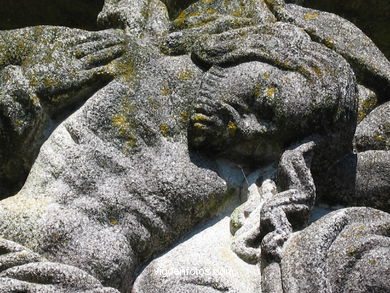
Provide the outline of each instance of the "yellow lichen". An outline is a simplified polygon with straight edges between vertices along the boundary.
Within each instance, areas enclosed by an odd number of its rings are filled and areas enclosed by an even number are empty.
[[[207,120],[205,116],[201,114],[195,114],[193,117],[194,120],[197,121],[205,121]]]
[[[352,246],[348,248],[347,251],[347,255],[351,257],[353,257],[357,252],[357,248],[353,246]]]
[[[319,14],[318,12],[314,12],[312,13],[307,13],[304,15],[304,19],[309,20],[314,20],[318,18]]]
[[[331,48],[335,48],[334,47],[335,42],[333,38],[329,37],[327,37],[324,41],[324,43],[327,47],[333,49]]]
[[[263,77],[267,79],[270,78],[270,74],[269,73],[265,73],[264,72]]]
[[[58,85],[59,82],[56,80],[51,78],[45,77],[42,81],[46,88],[54,87],[54,86]]]
[[[152,109],[157,110],[159,108],[159,104],[157,100],[152,98],[147,98],[148,103]]]
[[[17,126],[21,126],[23,123],[24,122],[18,119],[15,120],[15,125]]]
[[[186,11],[184,9],[176,18],[174,21],[174,24],[179,27],[182,27],[185,23],[187,15]]]
[[[186,111],[184,111],[180,113],[180,120],[179,118],[180,123],[185,124],[187,124],[189,121],[189,113]]]
[[[322,71],[316,66],[312,66],[311,68],[315,73],[318,77],[322,77]]]
[[[126,146],[130,148],[134,147],[136,146],[137,142],[136,136],[132,133],[130,133],[127,138],[126,142]]]
[[[228,124],[228,129],[231,134],[235,134],[238,128],[236,124],[230,121]]]
[[[196,11],[191,13],[190,12],[189,17],[194,17],[200,15],[200,11]]]
[[[119,223],[119,221],[117,219],[111,218],[109,221],[111,225],[118,225]]]
[[[131,81],[134,79],[135,73],[135,69],[132,60],[128,59],[121,58],[113,61],[106,67],[107,69],[107,73],[115,75],[117,77],[121,77],[125,79],[127,81]]]
[[[179,80],[183,81],[188,80],[192,78],[193,78],[194,74],[192,71],[186,70],[182,70],[184,71],[179,72],[178,76]]]
[[[216,10],[212,8],[208,8],[207,11],[208,14],[214,14],[218,12]]]
[[[165,123],[160,123],[159,127],[160,129],[161,134],[165,137],[168,135],[169,130],[169,126]]]
[[[375,141],[379,141],[378,142],[383,140],[383,137],[380,135],[376,136],[374,138]]]
[[[161,92],[163,96],[167,96],[170,95],[170,89],[168,87],[164,86],[161,90]]]
[[[121,135],[125,134],[128,129],[128,122],[126,118],[122,115],[114,115],[112,119],[114,127],[115,126],[119,131]]]
[[[275,94],[277,90],[276,88],[272,87],[273,88],[268,88],[266,91],[267,96],[269,97],[273,97]]]
[[[194,123],[194,127],[197,129],[204,130],[202,129],[206,129],[206,126],[201,123]]]
[[[242,17],[243,15],[242,16],[242,11],[239,9],[238,9],[234,11],[233,10],[232,15],[235,17]]]

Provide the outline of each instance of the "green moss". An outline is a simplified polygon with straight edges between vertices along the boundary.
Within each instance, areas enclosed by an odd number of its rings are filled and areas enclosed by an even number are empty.
[[[137,124],[134,118],[135,106],[129,101],[125,100],[122,104],[121,111],[115,115],[112,116],[112,122],[114,127],[118,132],[120,136],[124,141],[125,150],[135,147],[137,144],[136,126]]]
[[[107,67],[107,72],[116,76],[124,79],[129,82],[133,81],[135,76],[136,76],[136,72],[134,64],[130,57],[125,58],[117,59],[116,59],[110,63]]]

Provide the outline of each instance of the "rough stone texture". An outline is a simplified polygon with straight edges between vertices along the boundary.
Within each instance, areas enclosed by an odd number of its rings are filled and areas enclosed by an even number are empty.
[[[276,169],[272,166],[268,166],[249,175],[247,179],[248,188],[247,192],[248,194],[246,202],[235,209],[231,215],[230,229],[234,237],[232,241],[231,248],[241,259],[249,263],[255,264],[259,262],[261,258],[261,250],[259,247],[258,238],[258,234],[260,230],[260,222],[259,220],[262,207],[264,203],[277,193],[277,188],[275,182],[271,179],[274,178]],[[256,181],[263,180],[261,186],[257,187]]]
[[[367,208],[350,208],[334,212],[322,218],[304,230],[294,235],[288,242],[284,250],[284,256],[281,263],[282,281],[284,292],[330,292],[334,293],[351,292],[390,292],[390,281],[388,277],[390,268],[389,234],[390,222],[390,215],[381,211]]]
[[[131,53],[131,65],[122,63],[115,65],[126,67],[127,72],[88,100],[79,110],[56,129],[43,146],[24,187],[15,197],[8,198],[1,203],[1,233],[7,239],[16,241],[39,253],[51,261],[77,266],[101,280],[103,284],[115,287],[126,293],[130,290],[136,268],[146,259],[165,248],[201,220],[211,216],[232,193],[224,180],[207,166],[212,164],[195,153],[189,153],[186,141],[187,115],[191,102],[191,93],[196,86],[200,70],[186,57],[167,57],[154,55],[146,50],[127,48],[128,52],[139,52],[138,56]],[[138,45],[130,42],[129,47]]]
[[[205,35],[193,47],[194,53],[204,62],[221,65],[212,67],[205,76],[201,85],[199,105],[195,109],[196,113],[192,118],[195,127],[191,129],[190,136],[195,135],[198,140],[191,140],[195,147],[205,147],[210,151],[229,153],[231,158],[236,155],[253,162],[258,157],[263,164],[266,157],[277,161],[283,147],[315,133],[328,136],[327,159],[329,160],[350,149],[350,141],[353,135],[356,116],[356,84],[350,68],[341,57],[325,47],[311,41],[308,35],[296,27],[282,23],[239,29],[215,35]],[[227,141],[233,146],[240,145],[235,149],[227,148],[221,141]],[[216,114],[223,115],[220,119],[209,119]],[[263,62],[240,62],[257,59]],[[226,68],[225,64],[240,63]],[[334,69],[341,75],[333,75]],[[251,142],[257,138],[257,145]]]
[[[99,281],[81,270],[74,267],[61,264],[51,263],[36,253],[16,243],[4,239],[0,239],[0,258],[1,268],[0,279],[0,293],[23,292],[78,292],[111,293],[119,292],[117,290],[103,287]]]
[[[367,151],[356,154],[349,154],[340,159],[331,167],[327,176],[329,188],[327,189],[329,197],[321,199],[327,203],[357,206],[366,206],[376,208],[390,213],[390,158],[390,151]]]
[[[303,7],[293,4],[285,4],[280,0],[267,0],[270,4],[271,9],[275,12],[279,20],[291,22],[302,28],[315,40],[321,43],[342,55],[351,65],[354,69],[359,81],[364,85],[374,88],[378,93],[382,101],[389,99],[390,93],[390,63],[383,54],[367,36],[358,28],[350,22],[336,15],[329,13]]]
[[[229,230],[229,217],[225,216],[200,231],[162,256],[151,262],[141,273],[134,284],[133,293],[151,293],[164,292],[168,293],[185,292],[212,293],[218,292],[241,293],[247,293],[260,292],[260,280],[259,278],[260,270],[258,266],[248,264],[236,256],[230,248],[231,240],[231,236]]]
[[[354,140],[355,146],[358,152],[362,152],[368,150],[390,150],[390,102],[381,105],[374,109],[362,122],[358,124],[355,135]]]
[[[390,3],[386,0],[377,0],[373,2],[364,0],[351,0],[347,1],[329,0],[324,1],[322,0],[298,0],[296,1],[305,6],[317,9],[334,13],[343,17],[351,21],[364,31],[378,46],[388,59],[390,58],[390,24],[388,16],[390,12]]]
[[[370,88],[381,102],[389,97],[389,63],[371,41],[354,25],[332,14],[310,10],[278,0],[216,1],[122,0],[107,1],[99,17],[99,24],[120,29],[93,33],[77,30],[44,26],[0,33],[7,42],[0,49],[1,70],[1,117],[2,161],[15,160],[14,169],[8,167],[2,174],[23,169],[25,173],[39,150],[24,187],[15,195],[0,202],[0,236],[23,245],[23,250],[33,253],[40,260],[32,263],[29,258],[1,272],[1,288],[31,292],[73,292],[106,292],[111,286],[123,293],[130,292],[139,269],[154,256],[164,251],[200,223],[236,203],[246,173],[279,160],[278,175],[266,184],[261,192],[266,199],[261,209],[246,204],[243,213],[250,213],[237,233],[235,251],[245,259],[247,244],[255,250],[249,262],[258,260],[260,242],[263,292],[280,292],[284,259],[283,244],[295,235],[294,230],[307,224],[317,193],[321,194],[324,175],[339,157],[351,151],[357,116],[358,89]],[[216,291],[252,292],[260,279],[252,266],[243,263],[227,248],[228,222],[225,218],[217,228],[226,251],[230,258],[226,264],[212,246],[200,241],[204,252],[222,268],[229,264],[248,272],[248,284],[237,282],[236,278],[219,279],[212,275],[199,279],[189,279],[183,284],[172,278],[164,279],[167,290],[198,289],[194,285],[206,284],[202,292]],[[137,283],[147,290],[161,291],[155,275],[159,268],[166,268],[171,258],[150,265]],[[184,244],[168,253],[177,264],[183,266],[190,261],[200,268],[210,260],[206,257],[194,258],[185,249],[193,249],[193,245]],[[382,183],[386,191],[389,185],[382,175],[387,173],[387,152],[380,153],[379,173],[374,185],[360,188],[367,194],[378,192]],[[362,160],[362,170],[370,170],[370,155]],[[299,234],[314,238],[310,228]],[[16,155],[17,151],[29,158],[24,161]],[[40,149],[41,137],[48,138]],[[368,211],[373,221],[376,213]]]
[[[378,100],[376,93],[369,89],[361,85],[358,85],[358,122],[360,122],[377,106]]]
[[[121,54],[124,48],[122,44],[124,37],[122,33],[112,31],[90,32],[59,27],[47,27],[40,26],[31,28],[0,32],[0,80],[1,84],[0,97],[0,143],[2,147],[0,151],[0,193],[2,198],[21,187],[44,140],[54,126],[68,115],[72,107],[79,105],[94,92],[105,85],[114,75],[114,70],[105,65]]]

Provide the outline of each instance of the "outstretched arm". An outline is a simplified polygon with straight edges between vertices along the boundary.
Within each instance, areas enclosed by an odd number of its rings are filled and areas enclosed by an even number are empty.
[[[116,70],[110,62],[121,55],[124,50],[124,36],[120,32],[114,31],[89,32],[75,29],[41,26],[0,32],[0,183],[0,196],[4,197],[11,192],[23,181],[35,155],[39,148],[37,142],[41,141],[49,118],[58,113],[63,113],[64,108],[82,102],[114,77]]]

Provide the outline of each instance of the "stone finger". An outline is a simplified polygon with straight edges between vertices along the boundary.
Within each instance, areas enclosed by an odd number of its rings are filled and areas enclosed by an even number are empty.
[[[103,39],[85,42],[86,43],[78,44],[76,45],[73,50],[73,54],[79,59],[84,57],[90,55],[97,53],[97,52],[114,46],[123,43],[124,39],[122,38],[109,38],[107,39]]]
[[[125,47],[121,45],[116,45],[111,47],[110,47],[84,57],[80,59],[85,69],[90,69],[97,66],[101,65],[105,65],[112,61],[113,60],[119,57],[124,53]]]

